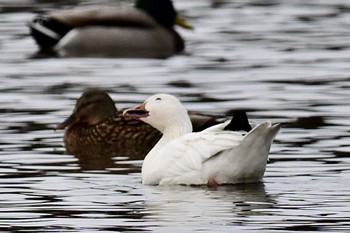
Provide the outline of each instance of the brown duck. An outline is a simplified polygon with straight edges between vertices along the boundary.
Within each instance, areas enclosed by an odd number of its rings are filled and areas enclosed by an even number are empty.
[[[112,99],[105,91],[95,88],[86,90],[77,101],[72,114],[64,121],[57,125],[56,129],[66,129],[64,137],[65,148],[67,153],[77,155],[99,155],[97,154],[127,156],[135,158],[142,159],[161,137],[161,133],[152,127],[142,122],[123,116],[122,111],[118,111]],[[194,131],[200,131],[208,127],[220,122],[213,117],[190,113]]]

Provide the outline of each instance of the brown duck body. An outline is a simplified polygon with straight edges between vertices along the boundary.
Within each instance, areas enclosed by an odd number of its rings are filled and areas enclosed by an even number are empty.
[[[145,124],[141,124],[137,121],[133,119],[123,117],[121,112],[116,112],[116,114],[108,117],[101,122],[95,125],[91,125],[84,123],[80,123],[68,128],[65,133],[64,138],[66,152],[70,154],[103,154],[130,156],[134,157],[148,152],[156,143],[161,136],[161,133],[153,128]]]
[[[122,111],[118,111],[109,95],[104,91],[97,89],[89,89],[83,93],[77,101],[74,111],[64,122],[58,124],[57,129],[66,129],[64,137],[65,148],[67,153],[77,155],[100,155],[125,156],[142,159],[157,142],[160,138],[162,134],[157,130],[149,125],[131,118],[123,116]],[[216,124],[220,122],[212,117],[194,113],[190,113],[190,117],[192,122],[194,131],[199,131]]]

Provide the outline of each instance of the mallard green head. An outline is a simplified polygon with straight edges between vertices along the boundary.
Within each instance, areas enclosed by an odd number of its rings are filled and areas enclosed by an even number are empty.
[[[162,25],[166,27],[171,28],[176,24],[180,26],[188,29],[193,28],[179,16],[175,9],[171,0],[137,0],[135,6],[135,7],[140,9],[146,12],[150,15],[158,22]]]

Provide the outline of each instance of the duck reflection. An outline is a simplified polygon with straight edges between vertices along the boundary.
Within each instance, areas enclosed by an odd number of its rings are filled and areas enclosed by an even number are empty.
[[[142,160],[152,147],[154,146],[161,136],[160,132],[152,127],[144,123],[122,115],[122,111],[118,111],[113,101],[106,91],[98,88],[91,88],[84,91],[77,101],[74,109],[71,115],[61,123],[57,125],[56,129],[65,129],[64,141],[66,153],[75,155],[79,160],[82,170],[101,170],[116,166],[113,158],[121,156],[126,157],[130,160]],[[190,115],[194,131],[200,131],[206,128],[215,125],[221,121],[211,116],[206,116],[191,112]]]
[[[216,190],[211,190],[205,186],[196,187],[182,186],[146,186],[142,189],[146,198],[144,210],[149,214],[148,218],[161,222],[167,222],[169,227],[176,227],[179,222],[190,222],[195,225],[199,223],[205,230],[207,225],[208,229],[212,229],[214,223],[224,226],[244,224],[245,219],[251,216],[265,215],[265,212],[259,210],[270,208],[276,205],[276,200],[266,192],[264,183],[255,183],[236,185],[219,186]]]

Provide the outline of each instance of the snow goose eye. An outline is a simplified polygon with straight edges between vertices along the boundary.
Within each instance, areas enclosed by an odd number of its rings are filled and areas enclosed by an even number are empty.
[[[159,97],[155,99],[157,100],[155,101],[158,101],[163,100]]]

